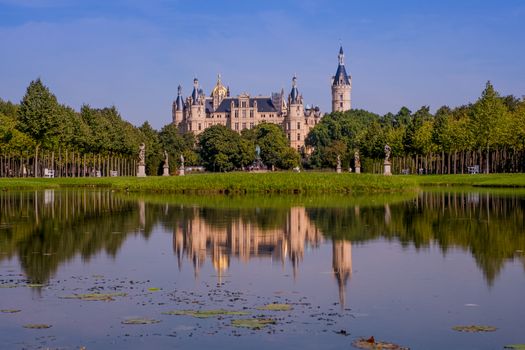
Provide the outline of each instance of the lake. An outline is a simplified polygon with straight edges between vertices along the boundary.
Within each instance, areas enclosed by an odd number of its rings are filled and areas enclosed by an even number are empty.
[[[355,340],[371,338],[413,349],[502,349],[506,344],[525,343],[525,191],[468,191],[457,189],[404,194],[364,196],[171,196],[135,195],[98,190],[53,190],[25,192],[0,192],[0,337],[3,348],[22,349],[56,348],[65,349],[110,349],[193,348],[266,349],[273,346],[290,349],[351,349]],[[452,327],[472,325],[490,326],[489,332],[461,332]]]

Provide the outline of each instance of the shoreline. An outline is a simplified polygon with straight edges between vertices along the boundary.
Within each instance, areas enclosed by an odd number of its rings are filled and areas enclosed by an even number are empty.
[[[446,187],[525,188],[525,174],[434,175],[400,175],[388,176],[369,174],[310,172],[297,173],[287,172],[261,173],[248,173],[235,172],[225,173],[190,174],[183,177],[177,176],[164,177],[154,176],[142,178],[132,177],[86,178],[0,178],[0,191],[46,189],[69,188],[102,188],[125,192],[142,193],[186,194],[315,194],[394,193],[416,191],[426,187]]]

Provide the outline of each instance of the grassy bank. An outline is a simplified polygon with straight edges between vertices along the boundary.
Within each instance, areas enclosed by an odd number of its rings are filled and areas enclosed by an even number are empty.
[[[479,187],[502,188],[525,188],[525,174],[520,173],[518,174],[479,174],[449,175],[401,176],[398,177],[405,179],[412,178],[421,186],[468,186]]]
[[[413,178],[388,177],[367,174],[305,173],[278,172],[274,173],[240,173],[212,174],[197,174],[180,177],[151,177],[143,178],[129,177],[107,178],[66,178],[44,179],[0,179],[0,190],[17,190],[55,188],[80,187],[106,188],[118,191],[162,193],[237,193],[241,194],[250,193],[343,193],[396,192],[416,190],[418,186]]]
[[[313,172],[294,173],[288,172],[264,173],[240,173],[194,174],[183,177],[155,177],[139,178],[133,177],[99,178],[12,179],[0,178],[0,190],[21,190],[55,188],[106,188],[117,191],[143,193],[199,193],[222,194],[274,193],[279,194],[287,193],[291,194],[356,193],[378,193],[412,191],[429,186],[449,186],[503,188],[525,188],[525,174],[431,175],[418,176],[414,175],[385,177],[381,175],[363,174],[358,175],[346,173],[341,174]]]

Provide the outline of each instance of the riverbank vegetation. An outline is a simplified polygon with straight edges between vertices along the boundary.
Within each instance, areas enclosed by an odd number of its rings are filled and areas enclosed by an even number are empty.
[[[0,100],[0,177],[40,177],[50,170],[58,177],[132,176],[136,174],[138,146],[143,142],[146,146],[146,171],[148,175],[159,175],[163,172],[164,150],[169,154],[171,173],[175,174],[184,156],[186,166],[199,165],[212,172],[224,172],[250,168],[259,156],[263,166],[272,169],[290,169],[298,167],[315,170],[336,168],[338,157],[344,169],[353,168],[355,153],[360,152],[362,173],[383,173],[384,144],[389,144],[392,150],[392,171],[396,174],[457,174],[483,172],[497,173],[525,172],[525,100],[510,96],[500,96],[489,81],[477,102],[454,108],[442,106],[433,114],[427,105],[414,112],[403,106],[398,113],[388,113],[382,116],[363,110],[327,114],[308,134],[305,147],[300,152],[289,147],[285,133],[278,125],[263,123],[239,133],[218,125],[209,128],[197,137],[191,133],[180,134],[176,126],[169,123],[157,131],[147,122],[137,127],[124,120],[115,107],[99,108],[83,105],[79,111],[60,103],[41,79],[31,82],[19,104]]]
[[[392,192],[413,191],[417,189],[416,181],[412,178],[390,177],[368,174],[342,174],[313,172],[309,173],[279,172],[257,173],[233,172],[234,173],[195,174],[184,176],[139,178],[135,177],[83,178],[64,178],[46,179],[42,178],[18,179],[0,179],[0,189],[7,190],[41,189],[50,188],[105,188],[118,191],[160,193],[236,193],[240,194],[251,193],[354,193],[375,192]]]
[[[413,192],[419,189],[431,187],[455,187],[520,188],[525,189],[525,174],[432,175],[425,176],[407,175],[386,176],[374,174],[360,174],[324,172],[273,172],[259,173],[233,172],[231,173],[214,173],[192,174],[184,176],[138,178],[134,177],[86,178],[18,178],[0,179],[0,190],[6,191],[63,188],[103,188],[116,191],[140,193],[158,193],[181,194],[196,193],[219,194],[248,194],[252,193],[283,194],[328,194]]]

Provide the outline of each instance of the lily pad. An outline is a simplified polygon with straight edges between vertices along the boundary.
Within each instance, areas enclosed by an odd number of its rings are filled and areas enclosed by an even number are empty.
[[[33,329],[47,329],[52,327],[51,325],[47,324],[27,324],[23,325],[24,328]]]
[[[127,294],[125,293],[94,293],[90,294],[77,294],[69,295],[61,297],[59,298],[66,299],[75,299],[89,301],[114,301],[114,297],[120,297],[127,296]]]
[[[22,310],[16,309],[3,309],[1,310],[0,311],[2,313],[17,313],[21,311]]]
[[[160,291],[160,288],[154,287],[150,287],[152,288],[148,288],[148,291],[153,292]]]
[[[250,313],[239,311],[233,311],[221,309],[216,309],[214,310],[174,310],[170,311],[162,312],[162,314],[167,315],[182,315],[195,317],[200,318],[207,318],[232,315],[237,316],[247,315]]]
[[[504,348],[505,349],[523,350],[525,350],[525,344],[508,344],[510,345],[505,345]]]
[[[497,328],[492,326],[480,325],[462,325],[458,326],[455,326],[451,328],[454,330],[460,332],[476,333],[485,332],[493,332],[497,330]]]
[[[130,325],[138,325],[153,324],[160,323],[160,320],[151,319],[145,318],[130,318],[132,319],[127,319],[122,321],[121,323],[123,324]]]
[[[26,287],[33,288],[37,288],[44,287],[47,285],[43,284],[31,283],[33,284],[26,284]]]
[[[373,336],[367,339],[362,338],[355,340],[352,344],[355,348],[376,350],[380,349],[385,350],[409,350],[409,347],[403,347],[397,344],[389,342],[380,341],[376,341]]]
[[[260,318],[251,318],[249,319],[236,319],[231,321],[231,325],[237,327],[242,327],[252,329],[260,329],[265,327],[268,325],[272,324],[276,324],[276,321],[274,319]]]
[[[257,310],[274,311],[289,311],[293,309],[291,305],[287,304],[271,303],[273,304],[269,304],[259,307],[257,307]]]

